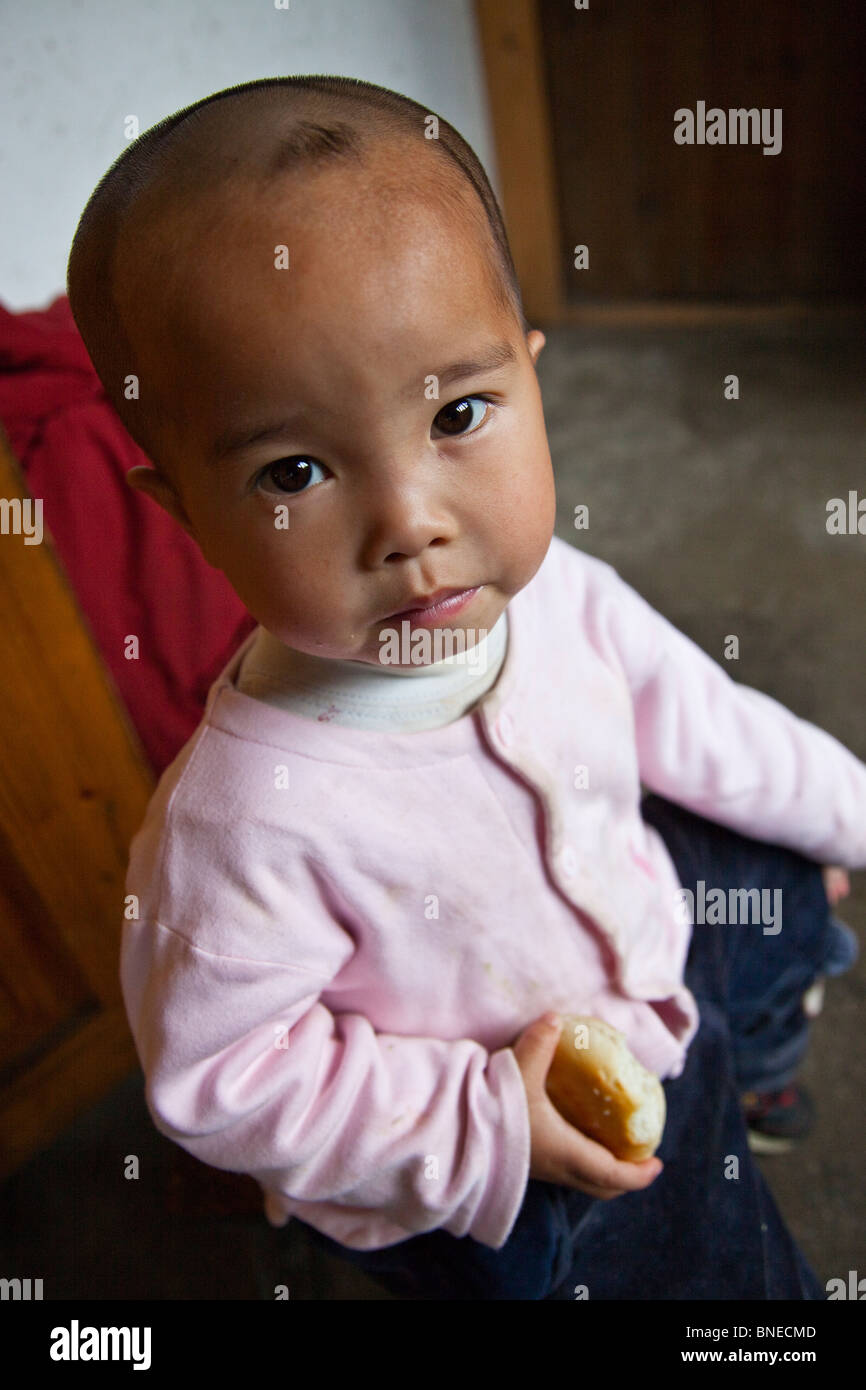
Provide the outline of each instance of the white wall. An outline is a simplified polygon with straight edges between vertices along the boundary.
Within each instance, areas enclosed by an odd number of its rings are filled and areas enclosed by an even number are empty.
[[[397,89],[448,119],[473,146],[498,190],[472,0],[289,0],[289,9],[275,9],[274,0],[0,0],[0,183],[5,211],[0,221],[0,300],[8,309],[39,308],[65,289],[66,260],[79,216],[97,182],[125,145],[123,119],[134,113],[142,131],[169,114],[221,88],[262,77],[319,72],[354,76]]]

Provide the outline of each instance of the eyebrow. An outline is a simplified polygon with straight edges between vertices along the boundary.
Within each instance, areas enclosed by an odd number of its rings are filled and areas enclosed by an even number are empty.
[[[448,385],[455,381],[499,369],[516,362],[517,354],[513,345],[505,341],[489,345],[483,355],[476,359],[465,360],[452,364],[433,374],[437,377],[439,385]]]
[[[506,341],[489,344],[477,357],[455,362],[430,375],[436,377],[439,387],[448,386],[457,381],[497,370],[517,362],[517,353],[513,345]],[[245,429],[230,425],[218,438],[208,458],[209,466],[216,467],[225,458],[255,444],[278,440],[286,435],[292,427],[291,419],[285,418],[277,422]],[[413,384],[403,394],[408,396],[418,391],[418,384]]]

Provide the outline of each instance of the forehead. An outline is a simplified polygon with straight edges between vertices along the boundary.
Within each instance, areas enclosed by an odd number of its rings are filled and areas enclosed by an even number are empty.
[[[484,210],[472,189],[436,155],[427,162],[393,150],[382,150],[361,165],[343,161],[267,184],[242,180],[163,221],[152,248],[152,293],[137,293],[146,310],[141,340],[150,344],[149,370],[160,375],[161,395],[179,381],[197,380],[197,409],[211,414],[215,428],[239,405],[256,396],[277,396],[288,387],[327,410],[327,392],[362,396],[373,410],[408,376],[466,355],[482,339],[514,335]]]

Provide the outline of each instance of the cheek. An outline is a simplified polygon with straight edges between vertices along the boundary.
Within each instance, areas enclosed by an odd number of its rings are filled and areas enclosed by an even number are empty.
[[[533,417],[533,425],[523,446],[524,456],[528,462],[526,472],[527,505],[532,511],[534,520],[540,529],[548,528],[548,540],[554,526],[556,503],[554,478],[547,437],[543,416],[540,410]]]
[[[254,616],[267,627],[276,620],[314,629],[333,623],[341,581],[333,547],[323,546],[321,536],[290,508],[282,514],[278,497],[271,503],[213,507],[198,518],[197,526],[201,547],[210,563],[224,572],[231,586]]]
[[[505,461],[499,456],[496,486],[490,489],[488,500],[488,516],[492,529],[499,538],[502,552],[509,546],[522,567],[539,563],[548,546],[554,528],[556,504],[554,481],[546,434],[542,426],[521,430],[510,443]]]
[[[531,497],[524,495],[520,504],[515,506],[507,522],[507,553],[513,579],[519,586],[528,583],[541,563],[548,549],[555,524],[555,499],[548,475],[542,475],[536,481]]]

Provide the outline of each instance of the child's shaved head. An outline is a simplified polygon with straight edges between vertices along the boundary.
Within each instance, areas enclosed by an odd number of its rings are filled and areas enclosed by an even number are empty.
[[[482,166],[469,145],[450,124],[438,117],[437,138],[428,138],[431,113],[422,105],[387,89],[343,76],[301,76],[265,79],[231,88],[195,103],[151,128],[117,159],[96,187],[80,219],[68,263],[68,291],[73,316],[107,394],[135,441],[163,468],[157,425],[167,419],[147,382],[134,402],[125,398],[125,383],[131,375],[143,378],[139,336],[143,305],[156,319],[181,297],[190,262],[227,203],[248,210],[287,175],[309,173],[344,162],[361,169],[374,154],[394,150],[392,186],[383,182],[381,160],[373,194],[399,215],[400,194],[430,196],[475,227],[485,243],[494,293],[527,332],[516,274],[498,204]]]

